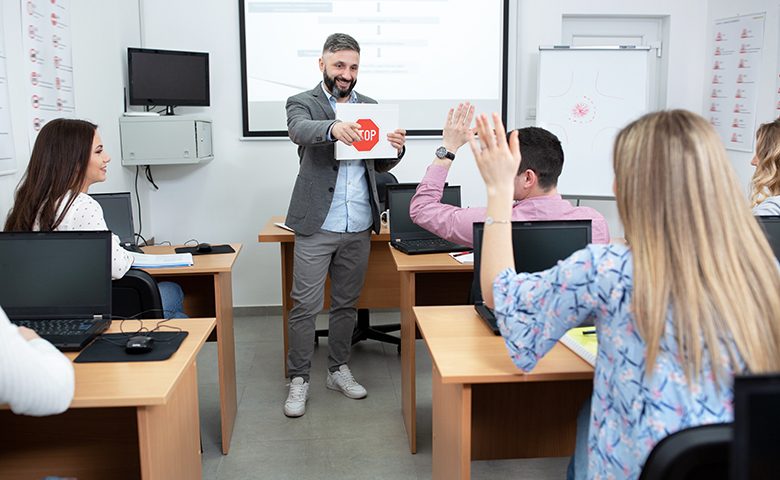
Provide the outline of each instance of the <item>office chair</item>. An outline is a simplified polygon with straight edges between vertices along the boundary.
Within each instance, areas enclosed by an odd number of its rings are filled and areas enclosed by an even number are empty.
[[[357,321],[353,332],[352,341],[353,345],[360,341],[370,339],[397,345],[397,350],[400,354],[400,338],[386,333],[400,330],[400,324],[391,324],[370,326],[369,309],[358,309],[357,314]],[[386,210],[387,198],[387,185],[399,183],[397,179],[391,172],[381,172],[376,174],[376,185],[379,203],[379,212]],[[318,344],[319,337],[328,335],[328,329],[317,329],[315,332],[315,344]]]
[[[161,296],[156,282],[152,276],[142,270],[130,269],[121,279],[113,280],[112,285],[112,314],[117,317],[124,318],[159,319],[164,318]]]
[[[730,471],[729,461],[733,426],[729,424],[716,424],[694,427],[679,431],[661,440],[653,449],[647,459],[638,480],[690,480],[697,479],[720,480],[728,480]]]

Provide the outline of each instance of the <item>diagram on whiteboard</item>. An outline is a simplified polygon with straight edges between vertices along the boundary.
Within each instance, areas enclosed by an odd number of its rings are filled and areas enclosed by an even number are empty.
[[[611,196],[612,178],[611,154],[614,138],[619,130],[648,110],[647,50],[628,52],[616,50],[583,50],[574,49],[567,51],[541,51],[540,59],[537,125],[552,132],[561,140],[565,158],[563,172],[559,180],[558,189],[563,194],[587,196]]]

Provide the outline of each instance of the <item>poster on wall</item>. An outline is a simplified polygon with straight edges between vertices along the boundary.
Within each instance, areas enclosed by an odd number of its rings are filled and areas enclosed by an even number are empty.
[[[763,53],[763,48],[765,13],[759,13],[715,20],[710,45],[710,89],[705,116],[718,132],[727,149],[749,152],[753,150],[758,90],[758,84]]]
[[[7,52],[5,48],[3,31],[0,31],[0,175],[13,174],[16,170],[16,163],[11,121],[7,69]],[[0,5],[0,25],[3,25],[3,15],[2,8]]]
[[[33,144],[39,130],[50,120],[62,117],[73,117],[75,112],[70,24],[69,0],[21,0],[22,36],[28,86],[28,129],[31,146]]]

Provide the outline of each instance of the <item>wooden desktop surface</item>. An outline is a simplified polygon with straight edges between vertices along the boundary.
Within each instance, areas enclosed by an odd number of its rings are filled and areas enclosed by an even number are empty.
[[[13,414],[6,407],[0,409],[0,478],[39,479],[52,474],[85,480],[98,479],[188,480],[202,477],[196,360],[197,354],[217,323],[214,318],[169,320],[168,325],[180,327],[189,334],[169,360],[145,362],[75,363],[75,396],[70,408],[62,414],[37,418]],[[125,322],[125,331],[137,331],[141,322]],[[142,324],[151,330],[160,320],[144,320]],[[120,333],[119,321],[114,321],[109,332]],[[72,360],[78,353],[68,353]]]
[[[419,272],[469,272],[473,271],[473,263],[461,263],[452,257],[447,253],[408,255],[394,248],[389,248],[398,272],[410,271]]]
[[[209,273],[230,272],[242,247],[241,243],[231,243],[229,244],[235,251],[234,253],[197,255],[193,255],[193,266],[185,267],[150,268],[143,269],[154,276],[163,275],[191,275],[201,273]],[[141,248],[146,254],[175,254],[174,249],[179,246],[156,245]]]
[[[515,458],[529,458],[571,455],[574,447],[577,414],[583,403],[591,395],[593,367],[559,343],[541,359],[531,372],[524,373],[513,364],[502,337],[495,335],[487,328],[471,306],[438,307],[414,307],[414,316],[432,357],[432,476],[434,480],[470,479],[471,460],[485,460]]]

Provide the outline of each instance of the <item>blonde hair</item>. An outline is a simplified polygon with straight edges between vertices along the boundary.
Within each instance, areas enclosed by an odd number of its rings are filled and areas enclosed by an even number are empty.
[[[751,181],[751,198],[752,206],[756,206],[769,197],[780,194],[780,118],[775,121],[763,124],[758,129],[756,133],[756,156],[758,160],[756,168]]]
[[[673,312],[674,332],[688,380],[701,378],[704,352],[707,351],[716,376],[723,379],[724,369],[739,371],[738,354],[750,372],[780,371],[780,277],[774,256],[763,233],[744,201],[723,146],[713,128],[701,116],[682,110],[674,110],[648,114],[629,125],[618,134],[614,148],[617,205],[632,252],[634,267],[633,314],[647,347],[647,371],[652,373],[669,311]]]

